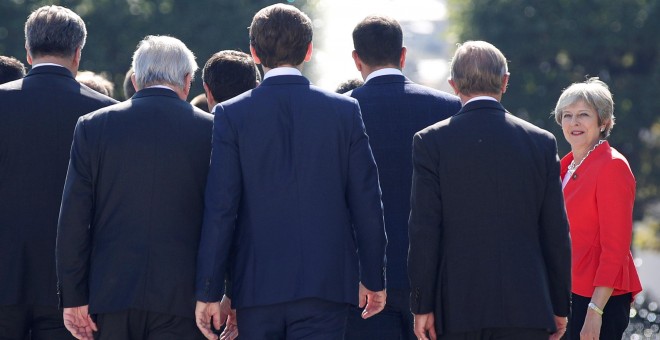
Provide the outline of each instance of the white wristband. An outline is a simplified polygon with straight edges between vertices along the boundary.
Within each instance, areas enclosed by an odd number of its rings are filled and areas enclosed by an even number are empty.
[[[602,316],[604,312],[603,311],[602,309],[598,307],[595,303],[591,302],[588,304],[588,308],[592,309],[593,310],[598,314],[601,316]]]

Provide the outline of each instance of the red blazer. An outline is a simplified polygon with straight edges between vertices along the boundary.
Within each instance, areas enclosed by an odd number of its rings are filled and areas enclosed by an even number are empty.
[[[642,289],[630,250],[632,238],[632,215],[635,193],[635,180],[626,158],[606,142],[593,150],[576,171],[563,189],[570,228],[573,255],[572,262],[572,292],[585,297],[591,297],[596,286],[614,287],[613,295],[620,295],[630,292],[633,296],[639,293]],[[567,172],[567,168],[573,159],[573,154],[569,153],[561,161],[561,179]]]

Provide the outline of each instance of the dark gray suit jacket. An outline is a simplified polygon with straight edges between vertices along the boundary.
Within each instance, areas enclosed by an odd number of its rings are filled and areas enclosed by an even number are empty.
[[[467,104],[455,116],[426,128],[415,135],[413,152],[414,166],[411,202],[409,272],[412,290],[411,309],[416,314],[435,312],[436,331],[454,333],[474,331],[484,328],[534,328],[555,331],[554,315],[567,316],[570,303],[571,265],[570,241],[559,176],[559,161],[554,136],[506,112],[499,102],[487,100],[478,100]]]
[[[151,311],[190,318],[194,317],[195,300],[194,295],[195,264],[203,211],[203,199],[211,148],[212,116],[183,101],[170,89],[148,88],[137,92],[130,100],[92,113],[81,118],[77,123],[63,196],[57,235],[57,268],[60,296],[64,308],[89,304],[90,313],[107,313],[132,309]]]
[[[76,122],[80,116],[118,102],[113,99],[98,93],[76,81],[70,71],[63,67],[43,65],[32,69],[25,78],[0,85],[0,276],[1,280],[0,305],[31,304],[57,306],[55,264],[55,241],[58,215],[73,133]]]

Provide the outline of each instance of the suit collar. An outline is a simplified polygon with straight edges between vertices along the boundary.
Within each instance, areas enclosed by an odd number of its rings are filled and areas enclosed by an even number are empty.
[[[369,85],[383,84],[396,83],[411,83],[411,81],[403,75],[399,75],[390,74],[386,75],[383,75],[372,78],[365,82],[364,86]]]
[[[457,114],[458,115],[474,111],[483,109],[498,110],[504,113],[506,112],[505,108],[501,104],[501,103],[497,101],[487,100],[476,100],[465,104]]]
[[[586,169],[587,165],[600,158],[602,154],[611,153],[611,146],[607,140],[599,146],[594,149],[577,169],[575,173],[580,172],[580,169]],[[572,152],[570,152],[561,159],[561,171],[560,175],[562,180],[568,170],[568,165],[574,160],[574,156]]]
[[[260,87],[264,86],[281,85],[293,84],[298,85],[310,85],[310,81],[303,76],[291,75],[283,75],[277,76],[267,78],[263,80],[259,86]]]
[[[163,96],[175,98],[180,99],[178,95],[172,90],[168,88],[154,87],[149,88],[145,88],[141,90],[136,92],[134,96],[131,99],[141,98],[153,96]]]
[[[61,66],[49,65],[41,65],[43,66],[36,67],[31,69],[26,76],[27,77],[36,75],[49,74],[67,77],[75,80],[73,74],[67,69]]]

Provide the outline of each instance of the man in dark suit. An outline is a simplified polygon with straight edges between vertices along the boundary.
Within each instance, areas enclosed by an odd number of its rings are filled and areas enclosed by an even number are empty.
[[[452,59],[450,84],[461,100],[463,107],[457,114],[417,133],[413,142],[413,179],[411,195],[409,273],[411,284],[411,309],[415,316],[415,334],[421,339],[489,339],[548,339],[549,333],[554,333],[551,338],[558,339],[564,333],[570,306],[570,276],[571,258],[568,225],[562,198],[556,142],[551,134],[508,113],[499,102],[509,80],[507,61],[501,52],[491,44],[481,41],[470,41],[460,46]]]
[[[133,57],[133,82],[138,91],[130,100],[91,113],[80,118],[76,126],[63,196],[57,233],[57,271],[65,324],[72,334],[82,339],[151,339],[204,339],[197,329],[193,317],[195,302],[194,298],[195,264],[203,211],[203,196],[211,148],[212,116],[185,102],[196,67],[193,53],[178,39],[165,36],[147,36],[139,45]]]
[[[410,208],[410,193],[412,170],[412,137],[417,131],[457,113],[461,105],[458,97],[414,83],[401,74],[405,63],[406,49],[403,45],[403,35],[401,27],[395,19],[382,16],[369,16],[360,22],[353,31],[354,52],[353,57],[357,68],[365,80],[364,86],[352,90],[351,96],[358,100],[374,157],[378,166],[388,241],[387,251],[388,267],[387,273],[388,301],[384,311],[369,319],[361,319],[359,308],[352,308],[348,320],[346,338],[360,340],[415,339],[409,301],[410,291],[406,265],[408,250],[408,219]]]
[[[306,15],[291,5],[275,4],[256,13],[250,28],[251,53],[256,63],[261,63],[266,73],[263,81],[257,88],[217,105],[215,110],[212,157],[206,193],[205,214],[199,253],[197,277],[197,318],[199,327],[211,339],[210,324],[220,314],[217,302],[222,294],[225,270],[230,266],[232,275],[232,304],[236,310],[240,339],[281,339],[285,338],[338,339],[343,336],[349,304],[366,305],[365,318],[379,312],[385,304],[385,235],[377,172],[357,102],[349,97],[322,90],[312,85],[301,73],[302,64],[312,57],[312,23]],[[233,240],[235,250],[230,261],[229,247]]]
[[[55,241],[58,215],[73,132],[77,119],[85,114],[117,102],[75,81],[74,77],[77,72],[86,36],[85,24],[79,16],[70,10],[59,6],[44,6],[32,12],[25,25],[27,59],[32,69],[25,78],[0,85],[0,308],[0,338],[19,339],[72,339],[63,324],[61,311],[57,310],[57,296],[55,266]]]
[[[247,54],[239,51],[231,50],[222,50],[211,56],[204,66],[202,75],[203,85],[207,99],[209,112],[212,112],[214,107],[219,103],[232,98],[244,92],[252,89],[256,87],[261,79],[260,73],[253,59]]]

